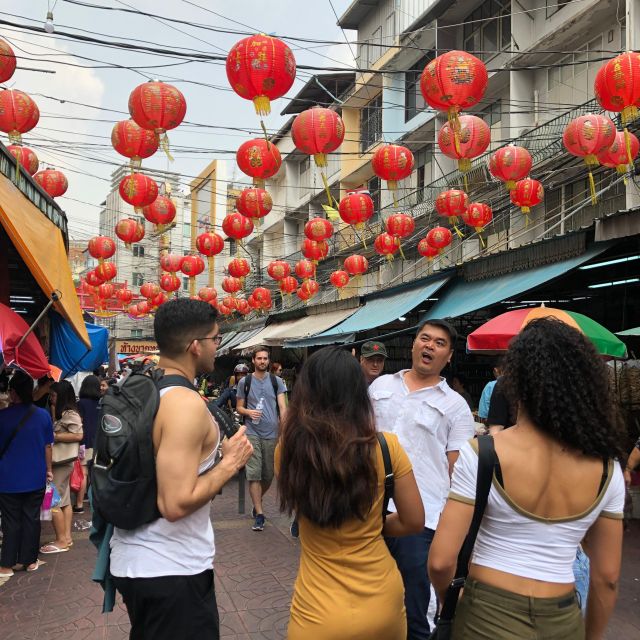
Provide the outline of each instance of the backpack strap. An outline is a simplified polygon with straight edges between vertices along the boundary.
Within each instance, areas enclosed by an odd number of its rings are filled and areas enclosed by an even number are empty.
[[[384,481],[384,493],[382,513],[383,526],[385,521],[388,510],[388,505],[390,500],[393,496],[394,490],[394,476],[389,449],[383,433],[377,431],[376,435],[381,449],[384,467],[385,478]]]
[[[252,375],[251,373],[247,373],[244,378],[244,389],[245,403],[245,407],[248,408],[248,398],[249,392],[251,385],[252,379]]]
[[[16,437],[32,414],[35,412],[35,406],[31,405],[27,410],[16,426],[6,442],[0,452],[0,460],[2,459]]]
[[[273,387],[276,405],[276,412],[279,419],[280,415],[280,409],[278,405],[277,399],[278,393],[278,384],[276,376],[270,372],[269,376]],[[245,407],[248,408],[248,399],[249,391],[251,386],[252,378],[252,374],[248,373],[244,378],[244,385]]]
[[[194,391],[198,392],[197,388],[185,377],[181,375],[175,374],[162,376],[157,382],[157,386],[158,390],[160,390],[171,387],[182,387],[190,389]]]
[[[493,477],[496,458],[493,437],[488,435],[478,437],[478,466],[474,512],[468,533],[458,556],[457,566],[455,576],[447,591],[442,609],[439,618],[445,621],[449,621],[453,619],[460,592],[468,575],[470,559],[488,500]]]
[[[274,394],[276,402],[276,410],[278,418],[280,418],[280,410],[277,399],[278,397],[278,385],[277,378],[274,373],[270,373],[270,378],[274,392]]]

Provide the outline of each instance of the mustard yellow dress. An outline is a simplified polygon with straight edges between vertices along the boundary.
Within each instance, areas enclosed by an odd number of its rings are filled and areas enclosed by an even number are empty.
[[[366,520],[352,519],[338,529],[319,527],[303,517],[299,518],[301,558],[292,601],[287,637],[291,640],[404,640],[406,636],[406,618],[403,583],[395,562],[389,552],[381,534],[384,468],[379,445],[376,449],[376,463],[378,474],[378,495]],[[395,478],[400,478],[412,470],[409,460],[394,434],[384,433],[390,452]],[[276,453],[276,468],[279,467],[279,449]]]

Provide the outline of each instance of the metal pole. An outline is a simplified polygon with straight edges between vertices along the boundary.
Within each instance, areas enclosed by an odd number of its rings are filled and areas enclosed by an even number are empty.
[[[26,333],[22,337],[16,346],[16,361],[17,359],[17,352],[19,348],[24,342],[28,336],[32,333],[35,328],[46,314],[50,308],[53,304],[61,299],[62,295],[58,290],[51,293],[51,297],[48,303],[36,319],[28,329]]]

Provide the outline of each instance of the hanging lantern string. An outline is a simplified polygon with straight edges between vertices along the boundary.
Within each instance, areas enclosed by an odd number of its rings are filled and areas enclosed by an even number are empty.
[[[399,252],[403,260],[406,260],[405,254],[404,254],[400,240],[398,240],[398,244]]]
[[[269,140],[267,131],[263,118],[260,118],[260,122],[261,128],[263,132],[264,137],[267,144],[267,150],[269,147]]]
[[[460,155],[461,152],[460,147],[460,121],[458,117],[457,107],[453,107],[447,110],[447,115],[449,126],[453,134],[454,143],[454,147],[457,154]]]
[[[166,155],[169,161],[173,162],[174,159],[170,152],[170,145],[168,136],[165,130],[165,132],[161,134],[158,131],[156,134],[158,137],[159,144]]]
[[[633,164],[634,158],[633,160],[631,145],[631,138],[627,127],[625,126],[623,130],[624,132],[625,143],[628,160],[629,164]]]
[[[591,170],[589,170],[588,175],[590,188],[590,192],[592,205],[596,205],[598,201],[596,191],[594,178]]]
[[[486,248],[486,244],[482,235],[483,228],[481,227],[476,227],[475,230],[481,243],[482,249]]]

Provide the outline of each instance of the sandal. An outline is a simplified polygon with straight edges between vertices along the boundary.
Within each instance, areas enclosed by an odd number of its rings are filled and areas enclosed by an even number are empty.
[[[69,551],[69,546],[65,547],[59,546],[53,543],[48,543],[43,546],[39,550],[41,554],[54,554],[61,553]]]
[[[24,565],[25,571],[28,572],[34,572],[38,570],[43,564],[46,564],[38,559],[35,562],[30,565]]]

